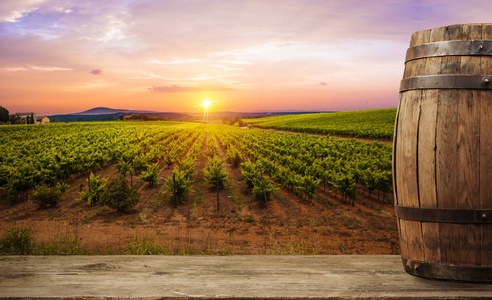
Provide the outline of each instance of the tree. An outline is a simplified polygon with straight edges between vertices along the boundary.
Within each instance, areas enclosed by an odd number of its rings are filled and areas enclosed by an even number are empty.
[[[227,116],[225,116],[224,118],[223,116],[222,124],[230,125],[229,124],[231,123],[231,119]]]
[[[235,113],[233,116],[232,120],[231,120],[230,124],[233,125],[237,122],[242,121],[241,115],[239,113]]]
[[[9,111],[5,108],[2,106],[0,106],[0,122],[1,122],[5,123],[9,121]]]

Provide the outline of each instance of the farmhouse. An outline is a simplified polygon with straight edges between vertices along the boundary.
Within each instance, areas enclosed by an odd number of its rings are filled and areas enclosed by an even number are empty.
[[[24,113],[17,113],[15,114],[19,120],[20,120],[22,124],[34,124],[33,120],[32,122],[31,119],[32,117],[34,121],[35,119],[36,121],[37,117],[36,113],[32,112],[26,112]]]
[[[50,121],[49,117],[45,116],[40,116],[36,118],[36,124],[49,124],[50,122]]]

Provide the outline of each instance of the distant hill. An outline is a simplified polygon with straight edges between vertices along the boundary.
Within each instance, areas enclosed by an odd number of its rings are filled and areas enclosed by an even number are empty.
[[[119,109],[115,109],[104,107],[97,107],[82,112],[69,114],[67,115],[97,115],[118,114],[122,114],[141,113],[145,113],[143,114],[152,113],[157,113],[159,112],[149,111],[137,110]]]
[[[120,115],[135,114],[143,114],[148,116],[153,117],[161,118],[162,120],[177,121],[188,121],[194,118],[188,114],[180,113],[164,112],[160,112],[140,110],[118,109],[109,108],[105,107],[97,107],[82,112],[66,114],[51,115],[50,118],[53,122],[76,122],[99,121],[110,121],[119,119]]]
[[[120,115],[135,114],[143,114],[151,117],[155,117],[171,121],[201,121],[203,118],[203,113],[185,113],[161,112],[141,110],[119,109],[104,107],[96,107],[85,111],[74,113],[53,115],[49,116],[52,122],[76,122],[99,121],[110,121],[119,119]],[[317,113],[320,112],[292,111],[258,111],[254,112],[239,112],[242,118],[258,118],[270,116],[289,115],[297,115]],[[221,112],[211,112],[209,115],[209,119],[221,119],[224,117],[231,117],[238,112],[226,111]]]

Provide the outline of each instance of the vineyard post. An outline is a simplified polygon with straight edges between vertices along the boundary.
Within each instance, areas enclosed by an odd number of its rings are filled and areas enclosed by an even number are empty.
[[[217,211],[219,211],[219,175],[217,171],[216,174],[216,179],[217,195]]]
[[[53,186],[56,186],[58,179],[58,167],[55,167],[55,175],[54,182]]]
[[[130,174],[131,184],[131,189],[133,189],[133,179],[132,172],[133,171],[129,170]]]
[[[88,176],[88,182],[89,194],[90,196],[91,190],[91,186],[90,173]],[[90,206],[92,207],[93,205],[93,201],[91,197],[90,202]]]
[[[177,208],[177,196],[176,185],[175,174],[173,171],[173,186],[174,202],[174,208]]]

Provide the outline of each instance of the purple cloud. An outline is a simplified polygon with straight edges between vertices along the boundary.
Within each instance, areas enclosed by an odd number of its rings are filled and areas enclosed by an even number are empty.
[[[328,84],[325,82],[320,82],[320,85],[326,86]]]
[[[102,70],[98,69],[95,69],[90,72],[90,73],[96,75],[98,75],[102,73]]]

